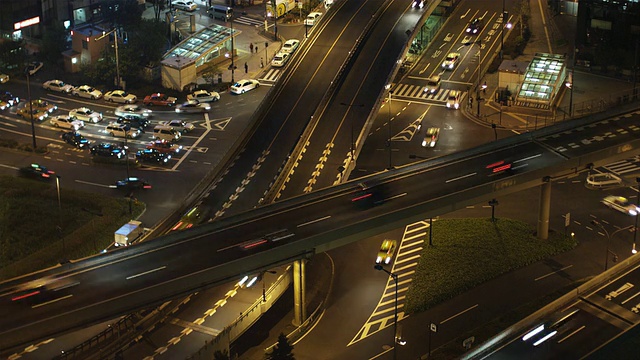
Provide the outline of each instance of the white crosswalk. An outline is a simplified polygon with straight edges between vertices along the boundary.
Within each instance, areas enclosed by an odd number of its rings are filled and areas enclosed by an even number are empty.
[[[431,94],[424,92],[424,86],[419,85],[405,84],[400,84],[393,90],[393,97],[404,97],[415,98],[445,102],[450,91],[450,89],[441,89],[435,94]],[[465,94],[463,92],[462,96],[463,98]]]
[[[260,25],[264,25],[264,20],[259,20],[251,18],[251,17],[242,16],[237,18],[236,18],[232,21],[235,23],[251,26]]]
[[[279,76],[281,72],[281,69],[278,69],[270,68],[262,77],[257,80],[262,81],[266,81],[275,82]]]
[[[627,173],[636,172],[640,172],[640,167],[638,163],[639,158],[628,159],[619,161],[605,165],[604,168],[613,173],[617,175],[622,175]]]

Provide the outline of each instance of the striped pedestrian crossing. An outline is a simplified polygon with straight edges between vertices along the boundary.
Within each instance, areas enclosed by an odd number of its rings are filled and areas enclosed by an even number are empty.
[[[264,25],[264,20],[260,20],[254,19],[250,17],[245,16],[241,16],[241,17],[236,18],[232,21],[235,23],[251,26],[260,25]]]
[[[424,86],[419,85],[405,84],[399,84],[393,92],[393,97],[404,97],[439,101],[446,102],[450,89],[439,89],[437,93],[433,94],[428,93],[424,91]]]
[[[257,80],[262,81],[268,81],[275,82],[280,74],[282,69],[278,69],[270,68],[262,77]]]
[[[621,175],[629,173],[636,173],[640,172],[640,168],[638,165],[638,158],[628,159],[619,161],[605,165],[604,168],[613,173],[617,175]]]

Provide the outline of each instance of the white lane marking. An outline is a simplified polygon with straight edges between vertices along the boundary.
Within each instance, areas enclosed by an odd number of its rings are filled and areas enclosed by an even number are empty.
[[[558,341],[558,343],[561,343],[585,328],[587,326],[585,325],[582,326]]]
[[[402,197],[407,195],[407,193],[404,193],[400,194],[390,197],[384,200],[387,201],[398,198]]]
[[[18,170],[20,169],[17,167],[12,166],[8,165],[0,164],[0,167],[4,167],[9,169]]]
[[[547,277],[555,274],[561,271],[563,271],[567,269],[572,267],[574,265],[569,265],[560,269],[544,275],[534,279],[534,281],[537,281],[543,279]]]
[[[162,270],[166,268],[166,266],[164,266],[144,272],[134,275],[128,277],[125,279],[129,280],[137,277],[146,275],[157,271]]]
[[[637,293],[629,298],[623,301],[621,304],[624,304],[631,300],[637,296],[640,295],[640,292]]]
[[[297,227],[302,227],[308,225],[325,220],[326,220],[332,217],[330,216],[327,216],[320,218],[306,222],[307,223],[298,224]]]
[[[32,306],[32,308],[35,308],[43,306],[54,303],[55,302],[69,298],[73,296],[71,293],[70,295],[69,295],[62,297],[46,302],[36,305]]]
[[[91,185],[108,188],[112,188],[116,186],[114,185],[107,185],[90,182],[79,180],[73,180],[76,182]]]
[[[480,305],[476,304],[472,306],[450,317],[440,322],[440,324],[443,324],[465,313],[479,306]]]
[[[540,154],[535,155],[524,158],[519,160],[513,161],[513,163],[516,163],[524,161],[535,158],[539,157],[543,154],[540,153]]]
[[[447,183],[455,181],[466,178],[472,176],[476,175],[477,173],[473,172],[475,173],[472,173],[455,178],[445,181],[445,183]]]

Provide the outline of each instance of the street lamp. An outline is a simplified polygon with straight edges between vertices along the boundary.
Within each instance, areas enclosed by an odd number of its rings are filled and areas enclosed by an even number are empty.
[[[274,14],[273,13],[274,25],[274,41],[276,41],[278,40],[277,29],[277,17],[278,17],[277,13],[276,0],[271,0],[272,7]]]
[[[496,199],[493,199],[488,202],[488,203],[491,207],[492,208],[491,219],[492,222],[495,222],[495,207],[500,204],[499,203]]]
[[[111,34],[114,33],[114,45],[115,49],[116,67],[116,85],[119,89],[121,87],[121,83],[119,69],[118,43],[117,28],[115,28],[107,32],[103,32],[103,35],[95,39],[95,41],[98,41]]]
[[[504,36],[504,34],[505,28],[510,29],[511,29],[512,24],[508,22],[508,11],[506,11],[505,6],[505,0],[503,0],[502,7],[502,20],[501,41],[501,45],[499,54],[501,61],[503,58]]]
[[[388,112],[389,119],[388,126],[388,137],[387,144],[389,155],[389,161],[388,170],[393,170],[392,161],[391,136],[392,132],[391,131],[391,123],[392,119],[391,114],[391,107],[392,95],[391,86],[392,85],[388,84],[384,86],[387,91],[388,89],[388,107],[389,105]]]
[[[350,122],[351,128],[351,138],[350,151],[352,160],[355,159],[355,152],[354,131],[354,118],[352,117]],[[353,107],[364,107],[364,104],[350,104],[342,102],[339,104],[350,108]]]
[[[395,344],[397,340],[397,334],[398,312],[398,274],[391,272],[386,269],[380,264],[374,265],[374,269],[386,272],[389,275],[393,278],[395,285],[395,291],[394,314],[394,325],[393,340],[392,344],[393,348],[393,356],[394,360],[398,359],[397,358],[397,353]]]
[[[637,232],[638,226],[638,216],[635,217],[634,236],[634,240],[632,250],[632,254],[633,254],[637,253],[636,246],[638,231]],[[640,208],[640,177],[636,177],[637,188],[635,189],[637,190],[636,205],[637,208]]]
[[[277,272],[273,270],[267,270],[263,272],[262,279],[262,291],[263,303],[267,301],[266,298],[265,277],[266,273],[275,274],[273,275],[277,274]]]
[[[27,78],[27,84],[28,96],[29,108],[31,125],[32,135],[33,150],[35,153],[36,147],[36,142],[35,127],[33,113],[33,109],[31,100],[30,85],[30,74],[29,69],[27,66],[24,70]]]
[[[62,234],[61,222],[62,218],[61,200],[60,191],[60,176],[56,175],[56,185],[58,204],[58,222],[57,229],[62,242],[62,259],[61,263],[66,263],[66,251],[65,240]]]
[[[231,33],[231,83],[233,84],[235,83],[234,76],[235,65],[234,64],[234,38],[233,21],[233,17],[232,15],[230,19]]]
[[[592,225],[597,226],[606,234],[607,240],[606,245],[606,249],[605,266],[604,270],[607,271],[608,267],[608,256],[610,252],[613,255],[616,260],[618,255],[610,251],[609,247],[611,239],[614,236],[618,233],[624,230],[631,230],[635,226],[631,225],[630,225],[626,227],[618,229],[612,233],[610,234],[603,225],[599,222],[595,220],[592,220],[591,223]]]
[[[478,76],[477,80],[478,82],[476,88],[477,113],[477,116],[480,117],[480,103],[481,97],[480,99],[481,75],[481,68],[482,56],[481,52],[482,48],[482,43],[481,39],[477,39],[476,41],[464,43],[462,44],[468,46],[475,44],[479,44],[478,59]],[[482,89],[485,90],[486,88],[486,83],[482,85]]]

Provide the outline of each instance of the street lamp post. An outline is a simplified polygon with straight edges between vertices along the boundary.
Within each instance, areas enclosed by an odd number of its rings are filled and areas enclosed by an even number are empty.
[[[355,152],[354,131],[354,118],[352,117],[350,122],[351,132],[350,137],[351,135],[350,151],[352,160],[355,159]],[[340,105],[346,106],[350,108],[353,107],[364,107],[364,104],[352,104],[341,102]]]
[[[235,83],[234,76],[235,65],[234,64],[234,38],[233,21],[233,17],[230,18],[231,34],[231,83],[233,84]]]
[[[273,13],[274,25],[274,41],[276,41],[278,40],[277,27],[277,20],[278,14],[277,16],[276,0],[271,0],[272,7],[274,14]]]
[[[262,293],[263,303],[267,301],[266,298],[266,291],[265,282],[266,276],[265,278],[266,273],[275,274],[273,275],[277,274],[277,272],[272,270],[265,270],[262,277]]]
[[[610,234],[604,226],[599,222],[595,220],[591,220],[591,224],[599,227],[605,234],[607,238],[606,246],[606,250],[605,265],[604,270],[607,271],[608,269],[608,261],[609,253],[613,254],[617,259],[617,254],[611,252],[609,248],[612,237],[616,235],[618,233],[625,230],[630,230],[635,226],[631,225],[630,225],[626,227],[618,229],[612,233]]]
[[[62,242],[62,263],[65,263],[66,251],[65,241],[62,232],[61,222],[62,218],[61,198],[60,193],[60,176],[56,175],[56,185],[58,205],[58,223],[57,228],[60,238]]]
[[[495,199],[493,199],[488,202],[488,203],[491,207],[492,208],[491,219],[492,222],[495,222],[495,207],[500,203]]]
[[[36,143],[35,124],[34,125],[33,109],[31,100],[30,85],[30,75],[28,67],[26,69],[25,67],[25,72],[27,79],[28,101],[29,105],[30,119],[31,124],[32,138],[33,150],[35,151],[36,147],[37,147]]]
[[[113,33],[114,35],[114,46],[115,50],[116,68],[116,85],[119,89],[121,87],[121,83],[119,69],[119,64],[118,45],[118,41],[117,28],[115,28],[107,32],[103,32],[103,35],[95,39],[95,41],[96,41],[100,40],[107,36]]]
[[[635,217],[634,234],[634,238],[632,250],[632,254],[634,254],[638,251],[636,251],[636,247],[638,231],[638,216]],[[637,208],[640,208],[640,177],[636,177],[637,188],[635,189],[637,190],[636,205]]]
[[[477,116],[480,117],[480,88],[482,87],[483,90],[486,90],[486,83],[481,86],[481,68],[482,56],[481,52],[482,48],[482,43],[481,39],[477,39],[476,41],[464,43],[462,44],[467,46],[475,44],[479,44],[478,59],[478,71],[476,91],[477,111]]]
[[[397,358],[396,344],[397,336],[398,311],[398,275],[385,269],[381,264],[377,264],[373,266],[377,270],[383,271],[390,275],[394,281],[395,285],[395,290],[394,313],[394,323],[393,340],[392,344],[393,348],[393,356],[394,360],[398,359]]]
[[[388,138],[387,142],[389,161],[388,170],[393,170],[392,159],[391,138],[392,134],[391,127],[392,118],[391,109],[392,93],[390,84],[386,84],[384,88],[388,90],[388,107],[389,105],[388,112],[389,119],[388,124]]]

